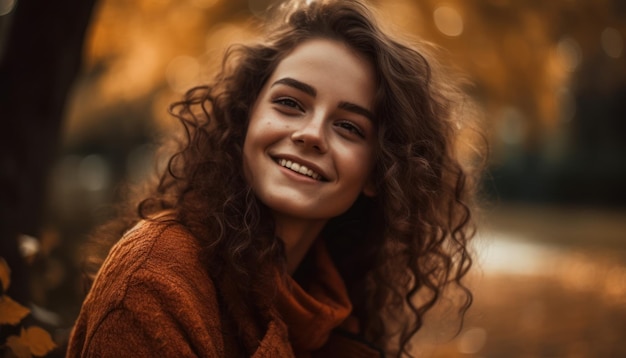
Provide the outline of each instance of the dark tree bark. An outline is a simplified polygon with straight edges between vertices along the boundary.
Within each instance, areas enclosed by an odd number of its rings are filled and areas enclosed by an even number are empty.
[[[96,0],[35,1],[25,0],[17,2],[5,39],[5,44],[0,61],[0,249],[0,255],[6,259],[12,270],[12,282],[8,294],[22,304],[29,303],[28,270],[18,253],[17,238],[19,234],[38,236],[41,229],[45,205],[47,180],[51,164],[56,154],[66,99],[80,68],[84,38]]]

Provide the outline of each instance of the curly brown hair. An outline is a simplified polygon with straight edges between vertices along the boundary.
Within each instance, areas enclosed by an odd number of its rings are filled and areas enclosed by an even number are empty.
[[[224,57],[222,68],[211,84],[190,89],[181,101],[173,104],[169,110],[183,125],[185,136],[156,185],[138,207],[136,220],[149,218],[166,209],[175,212],[174,220],[188,227],[202,243],[208,271],[218,285],[225,280],[238,283],[236,297],[229,296],[227,309],[253,311],[260,297],[271,295],[271,283],[257,268],[268,263],[285,267],[284,246],[274,235],[274,225],[268,208],[256,198],[244,176],[242,151],[251,109],[263,86],[283,58],[306,39],[323,38],[341,41],[370,61],[375,67],[377,88],[374,111],[378,141],[373,175],[377,194],[372,198],[361,196],[347,212],[329,221],[322,234],[348,288],[355,315],[361,323],[363,337],[401,355],[410,355],[409,342],[423,324],[425,314],[438,302],[446,288],[452,285],[464,292],[459,311],[462,317],[471,303],[472,294],[461,282],[472,264],[467,243],[474,233],[470,210],[474,190],[472,177],[459,161],[455,148],[458,131],[455,109],[464,102],[450,82],[438,79],[434,63],[417,44],[403,44],[382,30],[366,5],[356,0],[287,3],[282,6],[265,41],[257,44],[232,46]],[[293,276],[297,281],[307,280],[307,257]],[[92,271],[98,269],[101,259],[94,257]],[[125,230],[131,224],[127,217],[122,225]],[[397,348],[391,348],[392,340],[398,340]]]

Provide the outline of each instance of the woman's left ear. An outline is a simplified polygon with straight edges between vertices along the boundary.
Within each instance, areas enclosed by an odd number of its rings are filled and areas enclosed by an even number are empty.
[[[365,185],[363,188],[363,194],[368,197],[375,197],[377,193],[376,192],[374,183],[372,179],[370,178],[365,184]]]

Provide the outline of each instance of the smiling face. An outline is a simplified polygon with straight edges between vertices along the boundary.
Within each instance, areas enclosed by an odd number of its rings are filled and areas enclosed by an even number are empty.
[[[360,194],[375,195],[370,180],[374,162],[374,151],[376,140],[376,130],[372,114],[375,89],[374,72],[370,63],[340,42],[326,39],[312,39],[299,45],[281,61],[262,89],[250,113],[249,125],[244,145],[244,172],[253,190],[260,200],[271,209],[278,221],[286,219],[320,221],[324,222],[343,213],[350,208]]]

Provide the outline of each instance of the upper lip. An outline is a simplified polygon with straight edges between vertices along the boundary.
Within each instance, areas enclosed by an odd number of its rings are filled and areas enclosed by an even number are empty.
[[[296,156],[285,154],[270,155],[274,160],[283,159],[289,160],[305,166],[310,169],[319,174],[322,178],[322,180],[326,181],[328,180],[328,176],[325,171],[315,164],[309,161],[303,159]]]

